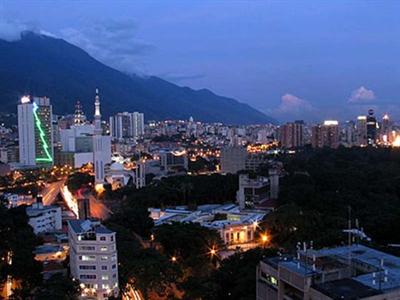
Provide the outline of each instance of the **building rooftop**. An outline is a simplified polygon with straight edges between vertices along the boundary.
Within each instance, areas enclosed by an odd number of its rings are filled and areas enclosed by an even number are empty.
[[[35,203],[31,206],[28,206],[26,209],[26,213],[28,217],[35,217],[39,216],[45,212],[49,210],[57,209],[61,207],[54,205],[47,206],[40,204]]]
[[[93,232],[101,234],[110,234],[114,233],[114,232],[110,230],[99,222],[100,221],[96,221],[88,219],[89,220],[70,220],[68,221],[73,231],[77,234],[81,234],[89,232]]]
[[[380,292],[355,280],[349,278],[343,279],[322,283],[311,286],[316,290],[328,296],[333,299],[351,300],[356,299],[360,299],[373,296],[380,294]]]
[[[317,250],[309,249],[306,251],[300,251],[300,262],[297,258],[290,256],[267,258],[263,261],[276,269],[280,266],[298,274],[304,276],[310,276],[316,274],[325,274],[343,270],[349,270],[349,262],[351,259],[351,276],[345,280],[337,280],[315,284],[318,290],[326,290],[328,294],[336,292],[345,297],[341,299],[357,299],[357,289],[360,294],[365,293],[369,295],[372,290],[376,292],[383,292],[400,288],[400,258],[362,245],[347,246]],[[337,286],[337,291],[333,291],[335,286]]]
[[[189,222],[198,223],[203,226],[215,229],[223,228],[227,226],[238,226],[249,225],[261,221],[268,212],[269,211],[253,210],[240,210],[239,206],[230,203],[228,204],[207,204],[198,206],[197,210],[190,210],[186,207],[179,206],[179,207],[165,209],[165,210],[150,208],[151,216],[155,221],[156,226],[166,223],[175,222]],[[215,218],[216,215],[225,215],[225,218]]]
[[[347,246],[337,248],[325,249],[318,251],[319,255],[331,255],[346,259],[350,255],[353,265],[357,263],[369,268],[371,271],[352,278],[355,280],[367,286],[374,288],[380,287],[383,290],[387,290],[395,288],[400,288],[400,258],[374,249],[361,245],[353,245],[349,247]]]

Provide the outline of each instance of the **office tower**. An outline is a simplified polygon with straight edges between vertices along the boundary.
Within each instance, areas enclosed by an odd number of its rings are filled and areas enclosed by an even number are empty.
[[[100,300],[107,299],[112,296],[117,297],[119,292],[118,283],[118,262],[116,244],[116,234],[97,221],[91,220],[72,220],[68,222],[68,236],[70,251],[70,271],[73,278],[79,280],[82,288],[82,297],[88,297],[88,299],[96,299]]]
[[[366,121],[367,133],[367,144],[370,145],[376,145],[377,131],[377,123],[376,118],[375,118],[373,109],[369,109],[368,114]]]
[[[365,116],[358,116],[357,120],[356,129],[356,142],[358,146],[366,146],[367,144],[367,117]]]
[[[385,144],[390,144],[392,141],[392,133],[391,135],[392,128],[392,124],[388,115],[389,114],[385,114],[382,119],[382,124],[380,132],[380,140]]]
[[[46,97],[35,97],[23,96],[18,107],[18,120],[19,140],[20,162],[21,164],[29,166],[51,166],[53,163],[53,138],[52,115],[52,107],[50,103],[50,99]]]
[[[348,147],[352,147],[356,142],[356,130],[354,121],[346,121],[345,125],[344,126],[341,130],[341,140],[342,144]]]
[[[279,141],[282,147],[285,148],[295,148],[304,146],[304,122],[302,121],[296,121],[292,123],[287,123],[283,125],[279,128]]]
[[[133,133],[133,138],[136,139],[137,139],[143,136],[144,134],[144,113],[134,112],[132,113]]]
[[[311,144],[313,148],[321,148],[323,147],[322,138],[322,126],[319,124],[312,126],[311,131]]]
[[[101,184],[104,182],[105,174],[105,165],[111,162],[111,140],[110,136],[104,136],[103,131],[101,125],[100,100],[98,90],[96,88],[95,105],[94,125],[93,146],[93,162],[95,174],[95,184]]]
[[[317,148],[329,147],[330,148],[337,148],[339,145],[339,126],[338,121],[334,120],[328,120],[324,121],[323,125],[317,125],[312,127],[312,147]]]
[[[126,112],[122,112],[110,117],[110,129],[111,135],[113,139],[124,139],[128,138],[137,139],[143,136],[144,132],[144,114],[137,112],[130,113]]]

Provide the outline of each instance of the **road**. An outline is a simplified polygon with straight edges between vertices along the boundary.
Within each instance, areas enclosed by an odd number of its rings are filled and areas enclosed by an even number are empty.
[[[60,192],[60,190],[63,186],[66,181],[66,179],[58,181],[52,183],[48,183],[47,185],[42,192],[43,200],[43,204],[46,205],[50,205],[54,204],[55,200],[56,200],[57,196]]]

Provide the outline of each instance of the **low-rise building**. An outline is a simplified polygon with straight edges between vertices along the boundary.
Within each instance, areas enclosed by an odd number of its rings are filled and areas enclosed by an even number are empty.
[[[282,256],[264,259],[259,264],[257,271],[257,300],[293,299],[316,300],[324,300],[343,299],[347,300],[356,299],[381,300],[388,299],[400,299],[400,258],[362,245],[346,246],[319,250],[307,249],[298,251],[297,256]]]
[[[70,267],[71,275],[81,283],[82,293],[82,297],[90,297],[101,300],[106,299],[112,296],[117,297],[119,293],[118,278],[118,264],[116,244],[116,234],[107,228],[98,221],[90,220],[70,220],[68,223],[68,232],[70,252]]]
[[[169,224],[173,222],[192,223],[197,223],[205,227],[218,231],[223,242],[228,246],[238,246],[253,243],[255,242],[258,223],[262,220],[269,211],[251,210],[242,210],[235,204],[209,204],[198,206],[197,210],[190,210],[185,206],[161,210],[163,209],[149,208],[150,216],[154,221],[156,226],[164,224]]]
[[[37,202],[26,208],[26,213],[29,219],[29,224],[33,229],[34,233],[37,234],[44,232],[58,231],[62,229],[62,222],[61,207],[53,205],[49,206],[42,205],[41,197],[37,196]]]

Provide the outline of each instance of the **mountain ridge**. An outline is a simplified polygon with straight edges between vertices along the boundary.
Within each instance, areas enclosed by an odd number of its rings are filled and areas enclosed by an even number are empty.
[[[182,87],[155,76],[141,77],[135,74],[127,75],[102,63],[77,46],[71,44],[64,40],[30,32],[25,32],[18,41],[10,41],[0,40],[0,94],[4,112],[15,112],[18,98],[24,94],[30,94],[38,96],[47,96],[51,98],[54,114],[73,113],[75,101],[79,99],[83,106],[84,111],[89,117],[93,114],[94,90],[99,87],[102,106],[102,113],[105,118],[114,113],[125,111],[139,111],[144,113],[147,120],[182,119],[188,119],[191,115],[196,120],[208,122],[221,122],[229,124],[248,124],[275,123],[276,121],[248,105],[227,97],[220,96],[207,89],[194,90],[188,87]]]

